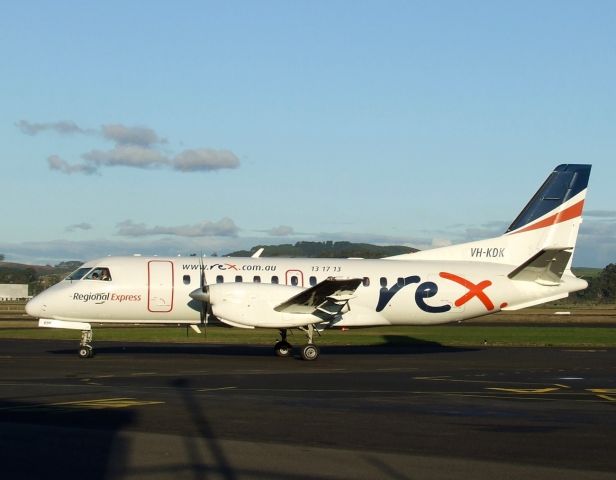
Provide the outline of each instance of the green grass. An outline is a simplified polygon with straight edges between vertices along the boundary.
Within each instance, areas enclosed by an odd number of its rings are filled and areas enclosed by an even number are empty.
[[[444,326],[409,327],[393,327],[326,331],[314,341],[320,345],[411,345],[434,344],[448,346],[484,346],[484,341],[487,346],[517,346],[600,347],[616,347],[616,327],[542,326],[511,326],[450,325]],[[207,336],[198,334],[183,327],[94,327],[94,341],[187,343],[208,344],[228,344],[273,345],[278,336],[276,330],[247,330],[216,327],[208,327]],[[23,328],[23,322],[3,322],[0,331],[0,338],[31,339],[79,339],[80,331],[36,328],[34,322],[30,328]],[[305,343],[305,337],[301,332],[293,331],[288,338],[292,344],[300,345]]]

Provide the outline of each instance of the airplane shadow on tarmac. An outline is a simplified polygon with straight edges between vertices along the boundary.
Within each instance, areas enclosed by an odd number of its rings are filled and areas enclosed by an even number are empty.
[[[271,357],[273,353],[273,346],[257,345],[208,344],[204,345],[186,344],[132,343],[123,344],[119,342],[100,342],[95,345],[95,351],[96,355],[121,354],[127,353],[134,354],[169,354],[237,356],[256,356]],[[472,351],[476,351],[476,348],[445,346],[437,342],[427,341],[403,335],[383,335],[383,343],[368,345],[318,345],[322,355],[364,354],[369,355],[412,355],[436,353],[452,353]],[[49,350],[49,353],[61,355],[76,355],[76,349],[60,349],[56,350]],[[296,343],[294,347],[294,358],[300,359],[299,348],[303,343]]]
[[[211,475],[228,480],[233,480],[243,473],[233,466],[199,402],[193,395],[190,381],[179,377],[172,384],[181,400],[185,410],[192,418],[193,430],[189,436],[182,437],[179,444],[167,446],[172,450],[169,458],[158,459],[151,465],[148,457],[151,453],[149,448],[140,447],[128,432],[138,424],[138,412],[132,409],[93,409],[76,405],[40,404],[0,401],[0,456],[3,478],[14,480],[86,478],[90,480],[99,480],[115,478],[173,478],[208,479]],[[260,472],[269,478],[290,478],[273,472]]]
[[[180,402],[179,410],[190,419],[191,430],[180,435],[162,437],[158,434],[149,435],[140,424],[139,411],[134,408],[90,408],[85,400],[81,405],[74,402],[64,403],[32,403],[16,401],[0,401],[0,457],[3,477],[12,480],[85,478],[92,480],[127,478],[166,478],[198,480],[213,478],[236,480],[243,478],[266,478],[276,480],[298,480],[306,477],[301,457],[297,459],[297,471],[279,470],[271,457],[245,460],[242,452],[224,442],[224,423],[212,422],[207,415],[211,413],[203,399],[195,396],[196,386],[189,379],[180,376],[169,383]],[[391,477],[392,467],[384,463],[373,465],[382,471],[382,478],[404,478],[399,471],[395,477]]]

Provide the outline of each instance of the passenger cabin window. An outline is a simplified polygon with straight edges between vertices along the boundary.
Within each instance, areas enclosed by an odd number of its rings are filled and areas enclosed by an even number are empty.
[[[183,282],[185,285],[189,285],[191,280],[189,275],[184,275],[183,278]]]
[[[291,285],[293,286],[297,286],[298,284],[298,277],[296,276],[291,276]]]
[[[380,280],[380,285],[382,288],[386,288],[387,286],[387,278],[385,277],[381,277]]]
[[[400,277],[397,280],[397,285],[400,287],[404,287],[405,285],[405,283],[404,278]]]
[[[64,279],[74,281],[82,279],[85,274],[89,271],[90,271],[91,267],[81,267],[73,272]]]
[[[256,283],[261,283],[261,277],[259,276],[254,276],[253,278],[253,282]]]
[[[237,283],[241,283],[243,280],[241,275],[237,275],[236,277],[235,275],[235,282]]]
[[[315,286],[317,284],[317,280],[315,276],[310,276],[309,279],[309,283],[311,286]]]
[[[96,267],[84,278],[87,280],[110,281],[112,280],[110,272],[107,267]]]
[[[216,278],[216,283],[224,283],[224,277],[222,275],[218,275]]]
[[[363,277],[363,279],[362,283],[364,287],[369,287],[370,285],[370,281],[369,277]]]
[[[279,284],[279,280],[278,276],[272,276],[271,279],[271,283],[274,284]]]

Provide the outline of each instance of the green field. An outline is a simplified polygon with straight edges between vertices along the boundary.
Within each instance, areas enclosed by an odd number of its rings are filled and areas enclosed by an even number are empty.
[[[347,345],[351,346],[372,345],[432,345],[455,346],[516,346],[601,347],[616,347],[616,326],[518,326],[514,325],[492,326],[456,324],[452,325],[417,327],[387,327],[326,331],[314,341],[320,345]],[[184,327],[94,327],[94,341],[143,342],[185,343],[198,344],[228,344],[273,345],[277,338],[277,332],[273,330],[246,330],[214,326],[208,327],[207,334],[198,334]],[[0,326],[0,338],[29,339],[73,339],[78,342],[80,331],[48,329],[37,328],[34,321],[1,321]],[[288,334],[291,344],[300,345],[305,343],[305,336],[297,331]]]
[[[616,305],[584,306],[568,305],[534,307],[514,312],[502,312],[456,324],[419,327],[388,327],[326,331],[314,341],[319,345],[415,345],[428,344],[448,346],[527,346],[616,347]],[[278,337],[278,331],[266,329],[249,330],[216,326],[210,326],[205,334],[200,335],[185,327],[120,327],[100,326],[94,325],[94,341],[187,343],[198,344],[226,344],[273,345]],[[80,337],[80,331],[37,328],[37,321],[25,315],[23,302],[0,303],[0,338],[49,339],[73,339],[77,342]],[[289,341],[295,345],[305,344],[305,336],[296,330],[289,333]]]

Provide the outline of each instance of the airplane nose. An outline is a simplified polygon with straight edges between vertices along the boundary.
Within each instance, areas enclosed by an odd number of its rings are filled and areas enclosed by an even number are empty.
[[[28,301],[25,307],[26,313],[30,316],[38,318],[44,317],[47,309],[46,303],[42,300],[40,295],[35,297]]]

